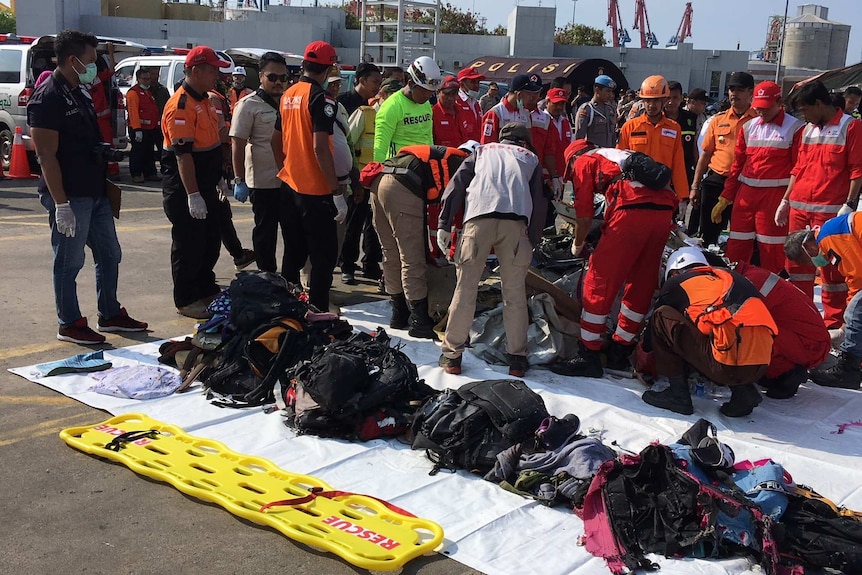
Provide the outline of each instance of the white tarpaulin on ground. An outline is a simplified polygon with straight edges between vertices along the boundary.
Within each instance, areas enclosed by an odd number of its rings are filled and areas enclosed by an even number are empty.
[[[603,561],[590,556],[579,544],[584,524],[566,508],[548,508],[508,492],[480,478],[463,472],[428,475],[432,465],[423,454],[393,440],[356,443],[296,435],[285,426],[279,413],[266,414],[259,408],[239,410],[211,406],[197,391],[146,401],[120,399],[88,391],[94,382],[84,373],[41,378],[33,365],[9,371],[94,407],[116,414],[139,412],[183,428],[191,434],[219,440],[235,451],[266,457],[286,470],[318,476],[338,489],[368,494],[387,500],[422,517],[436,521],[445,529],[444,555],[488,574],[534,574],[553,575],[609,573]],[[765,399],[749,418],[732,419],[719,415],[718,406],[729,397],[693,397],[696,411],[693,416],[681,416],[654,408],[640,401],[642,386],[637,380],[569,378],[538,369],[528,372],[526,382],[542,396],[550,413],[561,417],[570,412],[580,416],[583,432],[601,436],[608,446],[614,441],[621,447],[636,453],[651,442],[673,443],[701,416],[716,424],[720,439],[734,449],[738,460],[771,458],[785,466],[796,482],[806,484],[838,503],[854,509],[862,509],[862,426],[847,425],[862,420],[862,392],[822,388],[808,382],[792,400]],[[440,344],[414,340],[398,329],[389,331],[419,368],[419,373],[433,388],[457,387],[471,380],[507,377],[505,367],[491,367],[465,353],[462,376],[445,375],[437,365]],[[737,574],[749,572],[750,564],[744,559],[717,561],[657,559],[664,574]],[[343,314],[354,326],[369,331],[388,324],[388,302],[376,302],[345,309]],[[116,365],[156,364],[158,342],[104,352],[104,356]]]

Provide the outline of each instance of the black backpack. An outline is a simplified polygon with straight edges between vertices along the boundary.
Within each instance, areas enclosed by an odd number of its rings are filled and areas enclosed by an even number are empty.
[[[294,409],[288,397],[285,402],[288,406],[288,425],[300,432],[326,437],[366,440],[378,437],[398,435],[406,431],[417,406],[435,392],[419,378],[415,364],[400,349],[390,346],[390,338],[382,328],[373,336],[360,331],[344,341],[337,341],[317,350],[311,358],[296,366],[289,375],[296,385],[295,396],[306,395],[316,404],[309,409],[306,400],[302,409]]]
[[[817,569],[828,568],[848,575],[862,573],[862,514],[847,511],[804,486],[799,486],[795,495],[790,497],[787,508],[776,528],[778,548],[783,555],[798,558],[805,567]]]
[[[259,326],[250,333],[237,332],[213,352],[217,357],[212,368],[202,374],[201,380],[208,393],[208,398],[216,405],[223,407],[250,407],[274,402],[274,386],[280,381],[284,387],[289,383],[289,370],[337,337],[343,337],[352,330],[345,320],[331,320],[309,323],[291,318],[277,318]]]
[[[244,332],[248,333],[269,321],[276,318],[285,318],[304,319],[306,313],[309,309],[309,305],[298,298],[299,290],[278,274],[260,271],[256,272],[242,272],[229,284],[230,306],[230,332]]]
[[[666,188],[669,184],[671,180],[672,172],[669,167],[656,161],[646,154],[639,152],[633,152],[621,162],[620,166],[623,178],[630,180],[636,181],[651,189],[660,190]]]
[[[434,475],[441,469],[464,469],[483,475],[493,468],[498,454],[512,446],[533,437],[543,420],[549,416],[542,399],[522,381],[514,380],[490,380],[471,382],[456,390],[448,389],[427,401],[416,413],[411,427],[412,449],[425,449],[427,457],[436,464],[429,474]]]

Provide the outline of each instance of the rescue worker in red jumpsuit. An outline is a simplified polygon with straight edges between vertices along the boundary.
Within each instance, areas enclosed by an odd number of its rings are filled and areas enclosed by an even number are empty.
[[[465,113],[457,106],[459,85],[455,77],[450,75],[445,77],[443,82],[437,93],[437,103],[432,107],[433,129],[433,136],[434,144],[439,146],[456,147],[470,139],[476,139],[465,135],[460,122]]]
[[[519,75],[513,79],[510,92],[484,115],[481,142],[483,144],[499,141],[499,132],[502,125],[512,122],[524,124],[530,128],[533,147],[543,168],[543,180],[546,186],[548,195],[552,194],[558,198],[562,196],[563,185],[556,168],[556,138],[549,137],[549,128],[553,120],[551,116],[537,107],[542,86],[542,80],[537,74]]]
[[[112,82],[115,71],[114,44],[109,41],[106,46],[107,53],[99,56],[96,63],[97,67],[97,77],[87,85],[87,89],[92,99],[102,140],[113,147],[114,125],[112,117],[112,106],[109,98],[112,93]],[[108,175],[119,175],[119,164],[115,162],[108,162]]]
[[[761,267],[778,274],[785,267],[784,244],[788,227],[776,225],[774,215],[790,181],[790,173],[796,161],[804,123],[784,111],[781,105],[781,88],[775,82],[763,81],[755,87],[752,107],[759,116],[744,124],[736,140],[733,164],[723,190],[711,214],[712,223],[722,223],[722,212],[731,204],[735,204],[730,219],[730,229],[725,255],[732,262],[750,262],[757,241]]]
[[[550,136],[556,140],[556,158],[563,159],[566,148],[573,140],[573,131],[565,110],[568,99],[568,95],[564,89],[560,88],[550,88],[547,94],[547,104],[546,111],[551,117],[550,128]]]
[[[742,262],[734,270],[750,281],[760,293],[778,328],[778,333],[773,342],[771,359],[765,375],[759,383],[767,389],[765,396],[776,399],[784,399],[794,396],[800,385],[808,379],[808,370],[821,364],[828,354],[831,346],[830,338],[819,312],[809,297],[789,282],[765,269]]]
[[[464,138],[461,143],[468,140],[480,140],[482,131],[483,115],[478,101],[480,94],[480,81],[484,80],[485,76],[477,72],[475,68],[467,67],[458,72],[457,79],[460,88],[455,99],[455,105],[459,110],[460,127],[463,132]]]
[[[803,85],[796,96],[794,103],[808,123],[804,128],[795,166],[791,172],[790,182],[775,214],[775,223],[780,226],[789,223],[789,233],[820,225],[836,215],[843,215],[855,210],[862,185],[862,123],[839,111],[832,105],[828,90],[819,80]],[[835,266],[827,265],[821,268],[821,299],[824,310],[824,321],[828,329],[839,331],[843,323],[843,315],[849,293],[844,278]],[[791,281],[812,298],[814,293],[815,267],[809,263],[799,263],[788,259],[786,265]]]
[[[583,305],[580,320],[580,358],[551,366],[552,371],[562,375],[602,377],[603,371],[600,354],[606,329],[606,321],[620,289],[625,287],[616,328],[606,355],[608,370],[631,372],[629,357],[634,349],[634,341],[645,315],[650,307],[657,284],[662,255],[679,201],[677,193],[667,187],[661,190],[651,189],[636,181],[621,179],[607,184],[621,173],[620,163],[633,152],[611,148],[598,148],[588,140],[575,140],[565,151],[566,164],[565,179],[572,181],[575,199],[576,223],[572,254],[581,255],[593,218],[593,198],[595,193],[604,193],[608,203],[601,239],[590,259],[590,265],[583,282]]]

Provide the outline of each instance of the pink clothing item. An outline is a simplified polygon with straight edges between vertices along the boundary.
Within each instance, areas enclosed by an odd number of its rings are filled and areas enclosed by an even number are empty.
[[[36,87],[38,87],[51,76],[52,72],[52,71],[48,70],[44,70],[39,76],[36,81],[35,86]]]

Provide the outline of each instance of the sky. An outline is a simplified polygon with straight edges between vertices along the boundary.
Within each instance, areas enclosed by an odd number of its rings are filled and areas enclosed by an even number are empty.
[[[739,49],[747,51],[760,50],[764,44],[770,16],[784,13],[785,0],[693,0],[692,38],[685,39],[697,49]],[[576,22],[603,29],[610,41],[610,29],[606,26],[608,9],[606,0],[543,0],[522,0],[519,5],[532,6],[557,6],[557,26],[561,27],[571,22],[573,6]],[[822,0],[809,2],[829,7],[829,20],[852,25],[847,60],[848,65],[862,61],[862,11],[859,0]],[[687,0],[646,0],[650,26],[662,46],[677,32]],[[447,0],[452,4],[487,17],[487,28],[492,29],[498,24],[506,25],[509,13],[514,9],[515,0]],[[623,26],[628,29],[633,41],[629,46],[639,46],[638,32],[632,29],[635,10],[635,0],[618,0]],[[788,16],[795,17],[797,5],[806,4],[797,0],[790,0]]]

